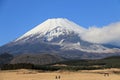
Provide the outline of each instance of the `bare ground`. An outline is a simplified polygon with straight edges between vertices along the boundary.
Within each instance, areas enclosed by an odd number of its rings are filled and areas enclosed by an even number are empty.
[[[113,69],[97,70],[84,70],[75,72],[65,71],[48,72],[39,71],[31,70],[30,70],[21,69],[19,70],[14,70],[0,71],[0,80],[120,80],[120,69]],[[109,76],[104,76],[104,73],[109,73]],[[56,79],[56,76],[60,76],[60,79]]]

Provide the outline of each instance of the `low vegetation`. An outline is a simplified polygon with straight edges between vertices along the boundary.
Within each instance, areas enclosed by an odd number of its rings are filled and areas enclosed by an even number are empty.
[[[27,69],[32,69],[39,70],[50,71],[65,70],[75,71],[82,70],[93,70],[98,69],[113,68],[120,68],[120,56],[113,56],[115,57],[111,57],[97,60],[74,60],[61,62],[53,64],[45,65],[36,65],[23,63],[15,64],[6,64],[1,67],[2,70],[7,70],[20,69],[24,69],[22,68]],[[61,65],[65,65],[66,66],[61,66]],[[58,64],[60,65],[55,65]]]

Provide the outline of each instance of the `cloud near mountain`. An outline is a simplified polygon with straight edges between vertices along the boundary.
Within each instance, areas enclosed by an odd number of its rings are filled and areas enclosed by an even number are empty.
[[[107,56],[120,55],[120,48],[115,47],[117,46],[109,45],[110,44],[119,45],[120,39],[119,41],[120,35],[120,22],[111,24],[107,26],[105,26],[101,28],[95,27],[91,27],[87,29],[74,23],[74,22],[67,20],[69,19],[61,18],[52,18],[54,19],[49,19],[40,24],[27,32],[20,37],[19,37],[15,40],[4,45],[0,47],[0,53],[3,53],[8,52],[14,55],[18,55],[16,54],[22,55],[23,53],[23,56],[19,56],[21,57],[13,60],[18,62],[15,63],[21,62],[25,63],[29,58],[29,62],[33,61],[33,57],[26,57],[29,55],[34,54],[32,55],[39,54],[47,54],[47,55],[50,54],[50,56],[47,56],[53,59],[53,57],[57,59],[58,59],[59,56],[60,58],[58,61],[62,59],[97,59],[107,57]],[[46,63],[48,61],[49,61],[46,56],[44,59],[39,59],[38,55],[34,57],[38,59],[36,59],[35,62],[39,60],[43,60],[43,62],[47,59]],[[109,43],[105,45],[99,44],[95,44],[97,43]],[[24,54],[28,54],[27,56]],[[22,58],[23,60],[23,61],[21,60]],[[42,64],[41,62],[40,64]]]
[[[115,22],[117,23],[113,23],[109,25],[105,26],[104,26],[101,28],[95,27],[97,26],[90,27],[87,29],[86,30],[81,36],[83,40],[90,41],[88,42],[101,43],[109,43],[115,45],[120,46],[120,22]]]

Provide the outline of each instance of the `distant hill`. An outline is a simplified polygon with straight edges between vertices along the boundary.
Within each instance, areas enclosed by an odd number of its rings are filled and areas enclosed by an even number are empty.
[[[62,61],[61,58],[57,59],[58,58],[50,55],[49,56],[47,55],[48,58],[50,62],[46,62],[47,60],[46,61],[44,56],[47,56],[45,55],[38,55],[42,57],[41,60],[36,59],[34,60],[38,61],[37,60],[39,61],[37,62],[34,63],[40,63],[40,65],[38,64],[31,64],[28,62],[27,64],[26,62],[24,63],[19,63],[21,62],[17,63],[19,62],[13,64],[6,64],[1,67],[1,69],[5,70],[8,69],[6,70],[11,69],[20,69],[22,68],[42,70],[49,71],[64,70],[70,70],[74,71],[83,70],[93,70],[98,69],[113,68],[120,68],[120,56],[114,56],[102,59],[92,60],[76,60]],[[55,60],[55,62],[51,60],[53,60],[54,57],[56,60],[61,60],[61,62],[58,61],[57,63]],[[35,58],[31,56],[30,56],[29,57],[31,60]],[[22,57],[24,62],[25,61],[26,61],[26,58]],[[16,60],[15,58],[13,61],[12,63],[14,62],[14,60]],[[47,64],[41,64],[43,63],[45,63]],[[50,63],[51,64],[48,64],[46,63]],[[26,56],[24,55],[26,57],[28,57]],[[30,61],[29,59],[28,61]],[[54,62],[54,64],[52,63]],[[42,59],[43,58],[45,59]]]
[[[108,57],[103,59],[89,60],[77,60],[65,61],[58,63],[55,64],[60,64],[69,66],[73,66],[76,67],[74,66],[79,67],[85,67],[89,68],[89,67],[93,69],[96,68],[96,67],[101,69],[102,68],[120,68],[120,56],[110,56],[112,57]]]
[[[24,54],[17,56],[14,57],[10,62],[10,64],[25,63],[28,63],[36,65],[42,65],[54,63],[59,62],[64,60],[64,58],[62,58],[57,55],[44,53],[42,54]]]
[[[2,53],[4,54],[0,54],[0,65],[5,64],[9,64],[12,59],[13,59],[13,55],[12,55],[8,53]]]

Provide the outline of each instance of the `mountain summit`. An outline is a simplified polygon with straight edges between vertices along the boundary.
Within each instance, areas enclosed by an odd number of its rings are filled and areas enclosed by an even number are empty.
[[[101,44],[92,43],[81,39],[81,35],[86,31],[86,29],[76,24],[75,23],[64,18],[52,18],[54,19],[49,19],[42,23],[26,33],[24,35],[9,43],[0,47],[0,53],[8,52],[15,55],[20,54],[33,54],[31,55],[40,54],[49,54],[61,57],[67,59],[72,59],[89,58],[102,58],[108,56],[115,55],[119,55],[120,49],[116,48],[110,48],[105,46]]]
[[[85,29],[69,20],[65,18],[52,18],[54,19],[49,19],[44,22],[31,30],[26,33],[21,37],[16,40],[17,41],[24,38],[29,36],[30,37],[35,36],[33,35],[37,35],[37,39],[38,38],[44,35],[48,40],[49,41],[54,37],[59,37],[57,36],[68,34],[72,32],[74,32],[78,34],[82,33]]]

